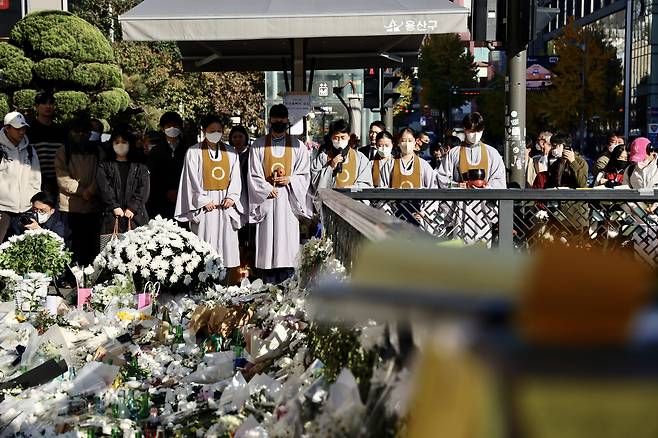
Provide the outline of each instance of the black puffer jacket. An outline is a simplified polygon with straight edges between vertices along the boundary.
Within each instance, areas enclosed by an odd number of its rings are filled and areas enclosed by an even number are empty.
[[[131,163],[125,188],[123,188],[118,165],[115,161],[105,161],[100,164],[97,176],[97,182],[102,204],[102,234],[112,233],[115,221],[114,208],[129,209],[136,215],[132,218],[132,228],[147,224],[149,219],[145,205],[149,195],[150,187],[149,169],[143,164],[135,162]],[[127,220],[120,220],[120,232],[125,232],[127,228]]]

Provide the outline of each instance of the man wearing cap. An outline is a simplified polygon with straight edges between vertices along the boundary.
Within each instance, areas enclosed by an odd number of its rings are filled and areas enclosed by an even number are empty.
[[[0,131],[0,181],[3,181],[0,185],[0,241],[4,240],[11,223],[12,218],[22,212],[26,211],[32,207],[31,197],[40,191],[41,181],[41,176],[39,160],[37,155],[26,136],[26,130],[29,126],[22,114],[18,112],[10,112],[4,118],[3,127]]]
[[[36,117],[31,121],[27,134],[38,155],[41,168],[42,182],[42,189],[52,194],[57,200],[59,188],[58,190],[55,168],[55,156],[57,152],[67,141],[67,131],[60,125],[54,122],[55,112],[55,100],[53,95],[49,92],[40,92],[35,98],[35,111]]]

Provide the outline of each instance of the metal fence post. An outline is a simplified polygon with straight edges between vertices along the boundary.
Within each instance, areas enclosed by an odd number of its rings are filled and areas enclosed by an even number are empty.
[[[504,251],[512,251],[514,248],[514,238],[513,234],[514,226],[514,200],[499,200],[499,235],[498,248]]]

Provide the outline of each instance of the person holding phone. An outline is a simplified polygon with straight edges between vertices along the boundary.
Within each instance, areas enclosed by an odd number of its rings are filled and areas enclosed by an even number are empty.
[[[538,173],[532,188],[538,189],[564,187],[576,189],[577,188],[586,188],[589,169],[587,162],[578,154],[572,149],[572,140],[569,135],[562,133],[557,133],[551,137],[550,141],[551,145],[551,149],[549,155],[549,166],[547,171]]]

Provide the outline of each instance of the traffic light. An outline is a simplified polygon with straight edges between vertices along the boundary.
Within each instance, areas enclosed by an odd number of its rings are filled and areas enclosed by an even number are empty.
[[[380,86],[379,69],[373,68],[366,68],[364,71],[364,92],[363,90],[364,100],[363,107],[366,108],[373,109],[380,108],[380,100],[379,96],[380,90]]]
[[[514,55],[525,49],[529,42],[533,40],[560,11],[556,8],[545,7],[551,0],[472,0],[471,17],[471,33],[473,41],[497,41],[502,42],[508,53]]]
[[[383,75],[382,94],[383,106],[387,108],[394,108],[398,105],[401,95],[398,91],[398,88],[402,80],[401,75],[401,68],[391,69],[390,68],[385,70]]]
[[[10,7],[10,0],[0,0],[0,10],[8,10]]]

